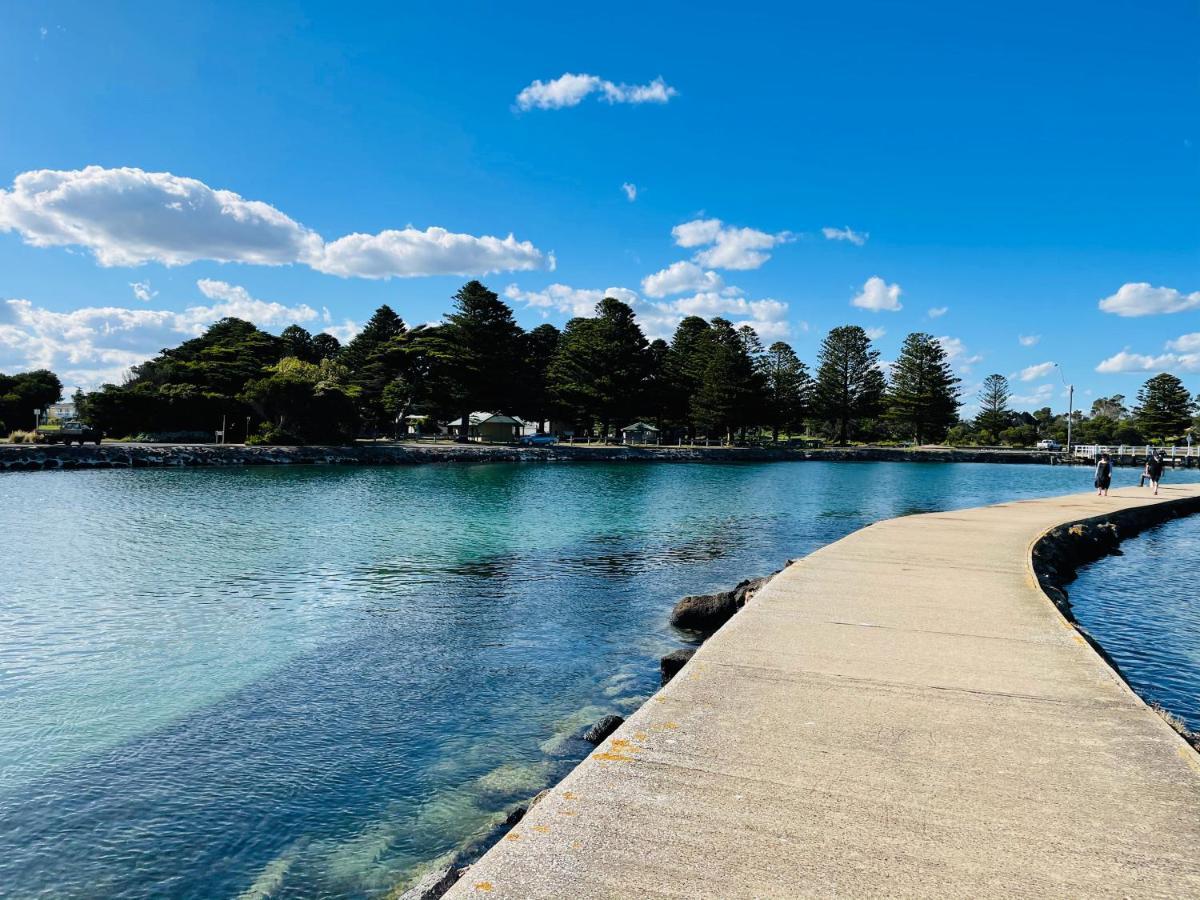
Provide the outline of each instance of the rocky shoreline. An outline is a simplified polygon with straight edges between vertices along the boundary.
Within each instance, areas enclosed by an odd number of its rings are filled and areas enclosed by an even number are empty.
[[[1012,463],[1049,465],[1054,458],[1046,452],[1011,450],[921,449],[862,447],[807,449],[769,448],[592,446],[527,447],[478,445],[361,444],[350,446],[300,446],[246,447],[238,445],[145,445],[112,443],[93,446],[0,445],[0,471],[286,465],[353,465],[384,466],[455,462],[699,462],[852,461]]]

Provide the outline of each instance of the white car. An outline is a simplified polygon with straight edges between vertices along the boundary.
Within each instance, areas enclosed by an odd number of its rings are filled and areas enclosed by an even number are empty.
[[[1040,441],[1035,445],[1038,450],[1054,451],[1061,450],[1062,446],[1057,441],[1050,439],[1045,439]]]

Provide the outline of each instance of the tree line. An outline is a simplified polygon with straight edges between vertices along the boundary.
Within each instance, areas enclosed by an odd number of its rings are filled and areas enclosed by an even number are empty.
[[[1007,382],[998,374],[986,381],[978,418],[961,420],[961,385],[941,344],[929,333],[910,333],[886,375],[867,332],[853,324],[832,329],[823,339],[812,371],[783,340],[765,346],[753,328],[721,318],[684,317],[669,341],[646,339],[629,304],[608,296],[597,304],[594,316],[572,318],[561,331],[549,323],[524,331],[503,299],[476,280],[456,292],[451,310],[440,324],[409,326],[388,306],[381,306],[348,344],[293,324],[276,337],[239,318],[221,319],[203,334],[134,367],[125,382],[75,397],[80,416],[109,435],[207,436],[224,421],[230,441],[247,429],[252,443],[337,443],[363,436],[392,435],[412,416],[431,423],[465,419],[476,409],[509,414],[544,428],[604,437],[637,420],[650,421],[667,438],[767,439],[808,434],[840,442],[887,440],[1032,443],[1057,427],[1057,417],[1011,412]],[[1141,411],[1128,415],[1155,434],[1179,424],[1178,415],[1153,426]]]

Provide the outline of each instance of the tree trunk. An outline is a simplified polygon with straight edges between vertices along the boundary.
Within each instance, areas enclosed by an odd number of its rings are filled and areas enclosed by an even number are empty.
[[[470,413],[466,412],[462,414],[460,432],[456,442],[463,443],[468,443],[470,438]]]

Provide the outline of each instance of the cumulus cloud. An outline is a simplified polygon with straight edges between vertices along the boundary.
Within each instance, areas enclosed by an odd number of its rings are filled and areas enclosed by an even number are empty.
[[[945,351],[949,362],[965,374],[970,373],[972,366],[982,361],[983,355],[970,353],[965,344],[960,338],[949,336],[942,336],[935,339]]]
[[[629,182],[624,182],[621,187],[629,202],[633,202],[636,200],[638,189],[636,185]]]
[[[728,317],[737,328],[748,324],[767,342],[785,338],[792,332],[788,318],[788,304],[774,299],[748,299],[739,288],[726,288],[721,291],[700,291],[689,296],[670,300],[646,300],[628,288],[612,287],[605,290],[576,288],[563,284],[553,284],[540,291],[523,291],[514,283],[505,288],[505,298],[542,310],[544,315],[554,311],[571,316],[589,317],[594,315],[595,305],[605,297],[613,297],[631,305],[645,334],[650,339],[669,339],[680,321],[687,316],[699,316],[707,319],[716,316]],[[801,331],[808,331],[807,323],[799,323]]]
[[[451,233],[438,226],[421,231],[410,226],[402,230],[386,230],[376,234],[351,234],[326,244],[320,258],[310,264],[319,271],[340,276],[379,279],[441,275],[487,274],[502,271],[523,271],[554,267],[553,254],[547,259],[530,241],[518,242],[511,233],[505,238]]]
[[[869,238],[869,233],[865,232],[855,232],[848,226],[840,229],[835,227],[823,227],[822,232],[826,240],[846,241],[858,246],[863,246]]]
[[[642,281],[642,289],[647,296],[660,298],[668,295],[690,291],[720,291],[724,285],[723,279],[716,272],[704,270],[693,262],[679,261],[660,271],[645,277]]]
[[[1016,394],[1012,395],[1011,400],[1017,404],[1038,407],[1045,406],[1053,398],[1054,386],[1051,384],[1042,384],[1035,388],[1029,394]]]
[[[1149,315],[1174,313],[1200,308],[1200,291],[1184,294],[1174,288],[1160,287],[1153,287],[1148,283],[1126,283],[1114,294],[1099,301],[1099,307],[1102,311],[1125,317],[1137,317]]]
[[[929,309],[927,313],[929,318],[934,319],[944,316],[949,310],[949,306],[943,306],[941,307],[934,307]]]
[[[1020,345],[1026,347],[1032,347],[1038,344],[1041,339],[1041,335],[1019,335],[1018,338]]]
[[[612,297],[633,305],[638,301],[638,294],[630,289],[619,287],[611,287],[605,290],[574,288],[565,284],[555,283],[540,291],[523,291],[515,284],[510,284],[505,290],[504,295],[511,301],[523,302],[526,306],[541,309],[545,315],[552,310],[574,317],[591,317],[594,313],[596,304],[606,297]]]
[[[648,337],[669,339],[681,319],[687,316],[699,316],[707,319],[718,315],[730,319],[736,327],[750,325],[766,343],[790,336],[791,328],[788,319],[788,303],[769,298],[755,300],[749,299],[735,289],[720,292],[702,291],[690,296],[671,301],[643,302],[635,306],[639,320]]]
[[[515,103],[516,107],[524,112],[533,109],[559,109],[576,106],[590,95],[595,94],[610,104],[625,103],[631,104],[652,103],[665,103],[678,94],[676,89],[666,84],[661,76],[644,85],[618,84],[591,74],[566,73],[558,78],[547,81],[535,80],[518,93]]]
[[[1191,333],[1166,343],[1166,352],[1159,354],[1142,354],[1130,352],[1127,348],[1100,362],[1096,367],[1097,372],[1109,374],[1144,372],[1200,372],[1200,333]]]
[[[676,226],[671,230],[677,246],[686,248],[701,247],[693,257],[694,261],[705,267],[738,270],[758,269],[771,257],[767,251],[781,244],[795,240],[795,236],[787,231],[772,234],[746,227],[742,228],[728,226],[717,218],[693,220]]]
[[[239,286],[207,279],[197,282],[198,289],[212,303],[192,306],[182,311],[109,306],[85,307],[63,313],[36,306],[27,299],[10,299],[0,303],[0,371],[51,368],[71,387],[93,388],[104,382],[119,382],[127,369],[155,355],[163,348],[197,335],[218,319],[231,316],[247,319],[263,327],[275,329],[296,322],[311,322],[319,317],[315,310],[304,304],[293,306],[256,299]]]
[[[878,340],[886,335],[886,329],[882,327],[873,327],[865,329],[865,333],[870,340]]]
[[[894,283],[889,285],[881,278],[877,276],[872,276],[864,284],[862,291],[850,300],[853,306],[873,311],[898,311],[902,309],[900,301],[901,289],[899,285]]]
[[[17,175],[11,190],[0,190],[0,231],[16,231],[30,246],[79,246],[89,250],[101,266],[136,266],[151,262],[174,266],[205,260],[263,265],[305,264],[317,270],[345,277],[384,278],[450,274],[461,275],[554,268],[554,254],[544,254],[527,240],[452,233],[443,228],[388,230],[375,234],[351,234],[326,244],[322,237],[267,203],[246,199],[231,191],[214,189],[195,179],[134,168],[111,169],[94,166],[72,171],[37,170]]]
[[[1032,381],[1047,377],[1055,370],[1055,362],[1048,361],[1040,364],[1031,365],[1021,370],[1015,377],[1024,382]]]
[[[151,289],[151,284],[148,281],[144,282],[134,282],[130,283],[130,287],[136,299],[147,302],[157,296],[158,292]]]

